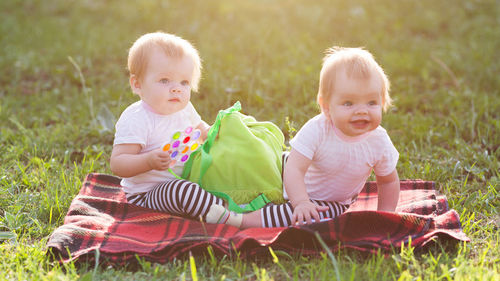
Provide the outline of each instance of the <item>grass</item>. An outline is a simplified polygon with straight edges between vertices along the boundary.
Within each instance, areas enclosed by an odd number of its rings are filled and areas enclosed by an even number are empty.
[[[264,0],[244,1],[217,0],[213,1],[77,1],[8,0],[0,2],[0,123],[0,256],[0,279],[15,280],[273,280],[331,280],[338,276],[344,280],[498,280],[500,276],[499,260],[500,118],[500,63],[497,56],[500,45],[500,31],[497,27],[500,7],[496,1],[347,1]],[[61,224],[71,201],[78,191],[85,175],[90,172],[110,173],[108,162],[113,138],[114,123],[122,110],[136,99],[127,86],[126,53],[131,44],[140,34],[157,30],[173,32],[191,41],[200,51],[204,66],[200,92],[193,95],[192,101],[204,119],[211,123],[219,110],[240,99],[244,111],[260,120],[271,120],[282,128],[288,139],[307,120],[319,111],[315,103],[319,71],[324,50],[334,45],[364,46],[374,54],[390,77],[395,105],[384,117],[383,124],[401,154],[398,170],[401,178],[419,178],[436,181],[440,192],[447,196],[450,204],[460,215],[464,231],[473,241],[469,243],[450,244],[442,243],[417,251],[408,245],[385,256],[379,253],[366,255],[347,250],[315,257],[292,256],[278,251],[263,260],[243,261],[237,258],[195,257],[162,265],[139,261],[139,269],[97,267],[93,264],[58,264],[45,257],[45,244],[51,232]]]

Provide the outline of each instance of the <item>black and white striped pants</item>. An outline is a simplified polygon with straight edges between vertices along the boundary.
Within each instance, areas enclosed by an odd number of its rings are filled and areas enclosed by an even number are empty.
[[[166,182],[156,185],[151,191],[127,196],[128,202],[139,206],[156,210],[187,218],[199,220],[200,216],[204,222],[206,215],[211,205],[216,204],[223,205],[224,201],[201,188],[198,184],[183,180],[173,179]],[[267,205],[261,209],[261,219],[262,227],[278,227],[291,225],[291,221],[293,209],[289,201],[288,203],[277,205],[271,204]],[[328,206],[330,210],[319,213],[321,219],[329,218],[333,218],[343,213],[349,206],[335,202],[311,200],[314,203],[321,206]],[[288,157],[288,153],[284,152],[282,158],[284,164]]]
[[[151,190],[147,192],[131,195],[127,197],[128,202],[139,206],[156,210],[187,218],[198,220],[202,218],[203,222],[210,207],[213,204],[223,205],[223,200],[213,195],[201,188],[198,184],[183,180],[174,179],[157,185]]]
[[[276,205],[270,204],[261,209],[261,219],[262,227],[281,227],[290,226],[293,212],[293,208],[290,202],[286,202],[288,203]],[[338,216],[345,212],[350,205],[341,204],[337,202],[324,201],[314,200],[311,199],[310,201],[317,205],[322,206],[328,206],[329,210],[323,212],[319,212],[320,219],[333,218]]]

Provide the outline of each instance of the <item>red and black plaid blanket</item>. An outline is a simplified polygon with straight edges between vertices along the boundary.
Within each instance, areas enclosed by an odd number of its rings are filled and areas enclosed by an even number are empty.
[[[256,228],[243,230],[227,225],[208,224],[142,208],[127,203],[117,177],[101,174],[88,174],[80,192],[72,202],[63,224],[53,232],[48,242],[48,252],[53,254],[62,261],[93,259],[97,253],[109,263],[122,264],[138,261],[136,255],[150,261],[162,263],[189,253],[198,254],[206,253],[208,245],[216,255],[227,255],[248,258],[268,251],[268,247],[290,253],[297,252],[308,255],[316,254],[322,250],[315,235],[316,231],[330,249],[348,248],[371,252],[381,251],[386,253],[411,241],[413,247],[418,248],[436,240],[451,240],[470,241],[462,231],[457,211],[448,209],[446,197],[436,195],[434,182],[416,180],[402,181],[400,199],[396,213],[379,212],[375,211],[377,202],[377,188],[375,183],[368,182],[356,201],[346,213],[332,220],[309,225],[284,228]]]

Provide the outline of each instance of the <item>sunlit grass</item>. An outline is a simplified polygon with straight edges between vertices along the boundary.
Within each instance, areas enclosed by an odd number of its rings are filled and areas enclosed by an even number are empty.
[[[0,123],[0,241],[0,280],[139,280],[272,280],[333,280],[337,274],[343,280],[499,280],[499,261],[500,117],[500,64],[497,59],[500,31],[497,27],[500,7],[496,1],[328,1],[274,1],[266,0],[244,1],[171,1],[149,0],[136,2],[110,1],[74,1],[9,0],[0,2]],[[78,192],[85,175],[90,172],[110,173],[108,163],[113,137],[113,124],[123,109],[137,98],[128,89],[126,66],[127,49],[140,34],[157,30],[173,32],[191,41],[200,51],[204,66],[200,92],[192,96],[193,103],[206,121],[212,122],[218,110],[241,100],[244,111],[260,120],[271,120],[281,127],[288,139],[310,118],[319,112],[315,100],[319,72],[324,50],[332,45],[364,46],[373,53],[390,77],[395,105],[384,117],[383,123],[400,153],[398,169],[401,178],[418,178],[436,181],[438,190],[448,197],[450,207],[459,212],[464,232],[473,240],[469,243],[440,243],[419,251],[407,245],[388,254],[363,254],[347,250],[310,257],[276,251],[256,260],[243,261],[237,257],[216,257],[209,251],[206,257],[196,256],[161,265],[139,259],[137,266],[110,268],[89,263],[60,265],[45,255],[45,244],[51,232],[62,223],[71,201]]]

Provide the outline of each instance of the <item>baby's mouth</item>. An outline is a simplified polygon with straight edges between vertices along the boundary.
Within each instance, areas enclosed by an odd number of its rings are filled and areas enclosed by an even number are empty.
[[[180,99],[178,98],[173,98],[168,100],[170,101],[168,102],[180,102]]]
[[[362,128],[366,127],[369,123],[369,120],[357,120],[349,122],[356,128]]]

